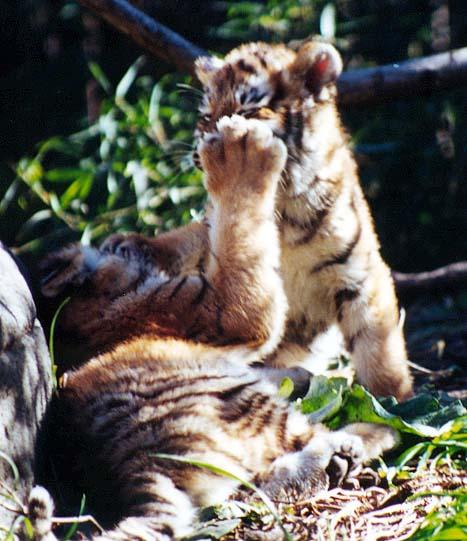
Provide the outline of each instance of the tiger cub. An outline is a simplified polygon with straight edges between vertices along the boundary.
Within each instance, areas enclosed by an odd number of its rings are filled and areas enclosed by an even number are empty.
[[[359,464],[395,445],[395,432],[381,425],[355,424],[334,433],[312,423],[292,405],[277,396],[277,388],[264,379],[261,368],[250,368],[246,363],[273,352],[282,336],[286,313],[286,299],[279,270],[279,235],[273,212],[277,188],[287,158],[286,147],[265,123],[235,115],[218,120],[215,131],[201,137],[199,151],[212,207],[207,227],[209,248],[203,272],[171,277],[147,261],[141,250],[97,251],[74,246],[54,257],[45,286],[49,292],[82,283],[78,316],[86,332],[118,345],[64,376],[54,411],[56,435],[51,440],[51,452],[63,445],[68,449],[60,458],[67,473],[79,464],[76,475],[85,490],[110,495],[112,506],[123,511],[115,527],[93,538],[97,541],[171,540],[189,534],[198,507],[221,502],[236,490],[238,482],[172,458],[190,458],[217,466],[245,480],[256,480],[273,499],[285,500],[298,494],[303,498],[320,488],[339,482]],[[30,492],[29,513],[38,540],[54,540],[51,528],[53,507],[47,492],[39,487]],[[190,340],[195,333],[203,342]]]
[[[195,136],[199,138],[215,129],[220,117],[236,115],[257,120],[271,129],[287,146],[288,156],[279,187],[275,205],[281,252],[280,268],[289,307],[285,333],[279,348],[265,361],[274,366],[289,366],[302,363],[309,354],[308,345],[332,324],[337,323],[344,336],[347,349],[352,356],[358,380],[377,395],[393,395],[399,399],[408,398],[412,392],[412,382],[407,363],[404,337],[399,325],[397,301],[390,272],[381,257],[372,219],[359,183],[356,165],[337,111],[335,82],[342,69],[341,57],[331,45],[309,41],[296,52],[282,45],[251,43],[233,50],[222,60],[215,58],[202,58],[197,61],[197,74],[204,87],[204,98],[200,108],[200,117]],[[150,239],[137,235],[113,235],[104,244],[103,249],[113,252],[138,251],[147,260],[148,274],[162,268],[177,283],[187,280],[190,273],[203,271],[208,253],[209,220],[204,224],[196,223]],[[189,337],[203,341],[207,338],[194,324]],[[138,326],[145,315],[144,311],[127,325]],[[80,330],[83,336],[91,337],[85,321]],[[210,290],[211,283],[206,281],[200,299]],[[107,283],[108,295],[112,296],[112,283]],[[116,283],[132,279],[119,276]],[[234,175],[234,171],[225,170],[226,176]],[[248,249],[245,239],[242,250]]]

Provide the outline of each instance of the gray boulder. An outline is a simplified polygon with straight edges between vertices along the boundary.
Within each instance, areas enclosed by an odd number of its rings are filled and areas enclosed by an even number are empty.
[[[8,491],[7,487],[13,490],[21,501],[25,502],[33,484],[36,465],[36,448],[39,431],[52,390],[51,363],[44,334],[36,315],[36,309],[29,289],[13,258],[0,243],[0,482],[0,527],[9,527],[16,515],[2,504],[15,507],[13,502],[5,500],[4,496]],[[16,465],[19,473],[19,479],[15,481],[15,473],[9,461]]]

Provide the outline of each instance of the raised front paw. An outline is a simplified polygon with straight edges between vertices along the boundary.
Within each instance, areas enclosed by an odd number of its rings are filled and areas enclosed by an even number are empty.
[[[206,173],[206,188],[214,195],[227,192],[237,193],[240,188],[248,193],[262,194],[269,188],[275,189],[286,161],[287,152],[284,143],[273,135],[272,130],[265,123],[255,119],[246,119],[237,114],[230,117],[222,117],[217,124],[217,132],[206,134],[199,144],[199,153],[203,168]]]
[[[41,290],[44,296],[49,297],[54,297],[58,295],[68,288],[76,288],[82,286],[94,271],[96,267],[99,257],[99,253],[94,248],[83,246],[80,244],[73,244],[49,255],[40,265],[41,275]]]

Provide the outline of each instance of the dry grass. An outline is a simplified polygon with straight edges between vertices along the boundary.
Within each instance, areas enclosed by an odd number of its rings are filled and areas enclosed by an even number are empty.
[[[297,503],[279,505],[280,512],[284,525],[292,534],[295,541],[401,541],[409,539],[422,524],[427,514],[436,509],[450,497],[441,495],[441,493],[462,488],[467,489],[467,471],[450,471],[447,467],[436,471],[422,474],[401,482],[391,488],[378,486],[350,488],[338,488],[320,493],[311,499]],[[223,541],[278,541],[283,539],[282,534],[269,515],[251,524],[244,520],[238,528],[223,538]],[[418,493],[421,497],[409,497]]]

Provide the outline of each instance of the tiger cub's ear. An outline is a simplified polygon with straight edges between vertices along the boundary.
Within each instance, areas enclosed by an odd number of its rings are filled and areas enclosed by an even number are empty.
[[[195,62],[195,71],[197,76],[199,80],[203,85],[203,86],[207,86],[213,78],[214,75],[222,68],[224,64],[223,60],[217,57],[211,56],[203,56],[197,58]]]
[[[342,71],[343,66],[341,57],[337,50],[331,45],[323,42],[312,41],[306,43],[298,50],[296,58],[289,69],[291,81],[294,87],[300,86],[310,93],[315,95],[319,95],[324,86],[334,83]]]

